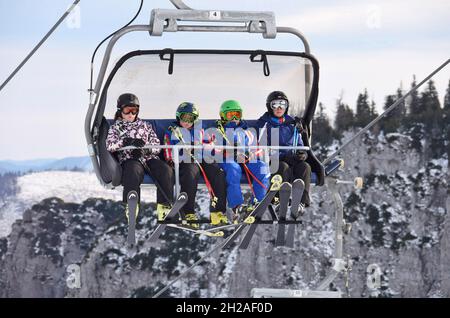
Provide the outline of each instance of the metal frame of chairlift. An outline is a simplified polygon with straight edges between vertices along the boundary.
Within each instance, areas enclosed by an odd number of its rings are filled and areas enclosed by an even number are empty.
[[[91,131],[92,120],[96,105],[99,103],[99,96],[114,46],[121,37],[130,32],[148,32],[152,36],[160,36],[165,32],[235,32],[258,33],[267,39],[274,39],[278,33],[287,33],[297,36],[302,42],[306,53],[310,54],[310,47],[304,35],[299,31],[293,28],[276,26],[274,13],[268,12],[229,11],[215,10],[193,10],[188,7],[180,0],[170,0],[177,9],[152,9],[150,23],[146,25],[133,25],[122,29],[113,36],[107,45],[94,89],[90,91],[90,100],[85,121],[84,130],[88,148],[88,152],[92,160],[94,171],[102,184],[107,187],[100,176],[99,164],[95,149],[95,144],[93,136],[97,135],[96,127]],[[296,291],[269,289],[252,289],[252,296],[258,297],[340,297],[340,292],[330,292],[325,290],[338,274],[349,267],[347,262],[343,260],[343,227],[345,223],[343,217],[343,207],[341,198],[337,190],[338,179],[333,178],[327,178],[326,186],[331,191],[336,208],[335,227],[336,246],[334,256],[332,260],[333,265],[331,271],[317,287],[315,291],[310,290]],[[311,88],[311,76],[310,69],[307,65],[305,70],[306,90],[306,99],[308,99]],[[179,25],[178,21],[189,22],[211,23],[208,25],[204,24],[194,25]],[[223,25],[227,23],[241,23],[241,26],[231,25]],[[211,252],[221,247],[219,243]],[[179,151],[174,151],[176,158]],[[212,23],[221,23],[216,26]],[[156,146],[162,148],[168,146]],[[176,148],[182,146],[170,146]],[[274,149],[280,147],[268,147]],[[181,274],[177,279],[182,278]],[[193,266],[199,263],[197,261]],[[304,147],[301,149],[309,149]]]

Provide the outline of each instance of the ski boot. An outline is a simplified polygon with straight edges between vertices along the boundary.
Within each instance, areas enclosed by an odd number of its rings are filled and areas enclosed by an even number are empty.
[[[127,203],[126,205],[125,212],[127,220],[128,224],[129,222],[129,207]],[[139,203],[136,207],[136,214],[135,219],[136,221],[139,211]]]
[[[185,218],[186,221],[198,221],[198,219],[195,213],[186,213]],[[194,229],[198,229],[199,228],[199,224],[197,223],[188,223],[185,225]]]
[[[157,206],[157,213],[158,221],[162,221],[164,220],[166,216],[169,212],[171,208],[170,206],[158,203]]]
[[[227,224],[228,223],[228,219],[226,215],[222,212],[211,212],[210,215],[211,224],[215,226],[216,226],[223,224]]]
[[[299,217],[303,216],[306,211],[306,208],[304,204],[302,203],[300,203],[298,207],[298,211],[292,211],[291,209],[291,217],[295,220]]]

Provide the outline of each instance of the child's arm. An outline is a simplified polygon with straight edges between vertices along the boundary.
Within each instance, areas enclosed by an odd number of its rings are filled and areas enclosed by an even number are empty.
[[[148,130],[148,144],[151,145],[160,145],[160,141],[155,132],[155,131],[152,126],[147,124]],[[151,154],[153,155],[157,155],[160,153],[161,149],[159,148],[152,148],[151,150]]]
[[[123,147],[123,138],[121,138],[118,130],[116,126],[117,125],[113,125],[109,128],[106,140],[107,151],[111,152],[115,152],[119,149]]]

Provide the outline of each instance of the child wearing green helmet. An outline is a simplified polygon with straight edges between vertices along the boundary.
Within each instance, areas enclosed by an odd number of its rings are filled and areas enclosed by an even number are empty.
[[[224,161],[220,165],[225,172],[227,188],[227,199],[229,207],[233,210],[235,219],[243,217],[242,205],[244,201],[240,185],[241,175],[245,173],[253,195],[253,201],[260,201],[264,198],[269,186],[269,166],[258,158],[259,152],[246,150],[224,151]],[[243,146],[256,145],[256,135],[250,131],[248,126],[243,117],[243,111],[239,102],[235,100],[228,100],[222,103],[220,110],[220,119],[217,123],[218,132],[223,136],[223,145],[234,146]]]
[[[179,167],[181,192],[185,192],[188,196],[188,201],[183,207],[180,212],[185,216],[186,220],[194,221],[198,219],[195,213],[195,198],[200,174],[204,179],[211,197],[210,212],[210,216],[211,224],[216,225],[223,223],[228,223],[226,215],[226,189],[224,172],[217,163],[207,163],[202,160],[202,156],[190,149],[182,149],[180,157],[181,161]],[[169,127],[164,136],[164,144],[169,145],[183,144],[194,145],[201,145],[205,143],[203,129],[194,126],[199,116],[199,112],[195,104],[188,102],[183,102],[178,107],[176,113],[176,121]],[[169,163],[173,165],[173,149],[165,149],[164,154],[165,160]],[[197,228],[198,223],[190,223],[191,226]],[[162,214],[160,218],[164,217]]]

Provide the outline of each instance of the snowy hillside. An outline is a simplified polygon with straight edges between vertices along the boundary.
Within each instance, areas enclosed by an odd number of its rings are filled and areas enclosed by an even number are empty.
[[[173,229],[167,229],[159,241],[153,244],[147,240],[156,225],[154,203],[145,203],[138,218],[137,231],[138,247],[132,252],[125,247],[127,229],[122,206],[116,202],[120,197],[120,193],[113,194],[98,187],[94,176],[87,173],[44,173],[21,177],[17,201],[33,206],[25,211],[23,220],[16,220],[8,236],[0,239],[0,297],[149,297],[197,260],[222,239],[202,237]],[[365,181],[364,189],[356,190],[349,185],[342,185],[339,190],[343,200],[346,220],[353,224],[352,232],[344,237],[344,256],[354,262],[348,277],[348,290],[345,275],[338,275],[329,290],[340,290],[348,297],[450,297],[450,230],[448,186],[449,175],[447,158],[425,161],[424,155],[411,149],[411,138],[401,134],[390,134],[385,136],[366,136],[349,147],[343,157],[346,162],[345,170],[339,174],[340,178],[351,180],[356,176],[362,176]],[[327,273],[334,251],[334,205],[325,187],[313,187],[312,192],[312,205],[302,219],[303,224],[298,227],[294,249],[274,246],[276,227],[272,225],[260,226],[247,250],[239,250],[235,244],[230,250],[217,251],[171,288],[166,295],[174,297],[249,297],[251,288],[314,289]],[[67,266],[78,263],[81,270],[81,289],[71,289],[66,286]],[[381,270],[381,285],[375,292],[367,288],[367,267],[376,263]],[[208,194],[203,191],[198,194],[198,209],[205,213],[207,209]],[[57,198],[41,199],[59,195],[63,200]],[[82,195],[97,197],[99,199],[87,198]],[[150,193],[143,198],[152,198]]]
[[[122,193],[120,189],[113,190],[109,190],[102,187],[93,173],[85,172],[57,171],[49,171],[28,174],[17,178],[18,193],[13,197],[8,197],[0,206],[0,237],[8,235],[12,224],[16,219],[20,219],[24,211],[32,206],[46,198],[55,197],[59,198],[68,203],[81,203],[89,198],[102,198],[115,201],[122,201]],[[142,200],[153,202],[155,199],[155,190],[144,189],[142,193]]]
[[[32,171],[36,172],[39,171],[66,170],[89,171],[93,171],[91,160],[88,156],[81,157],[68,157],[60,159],[48,159],[26,160],[0,160],[0,173],[14,172],[15,173],[26,173]]]

